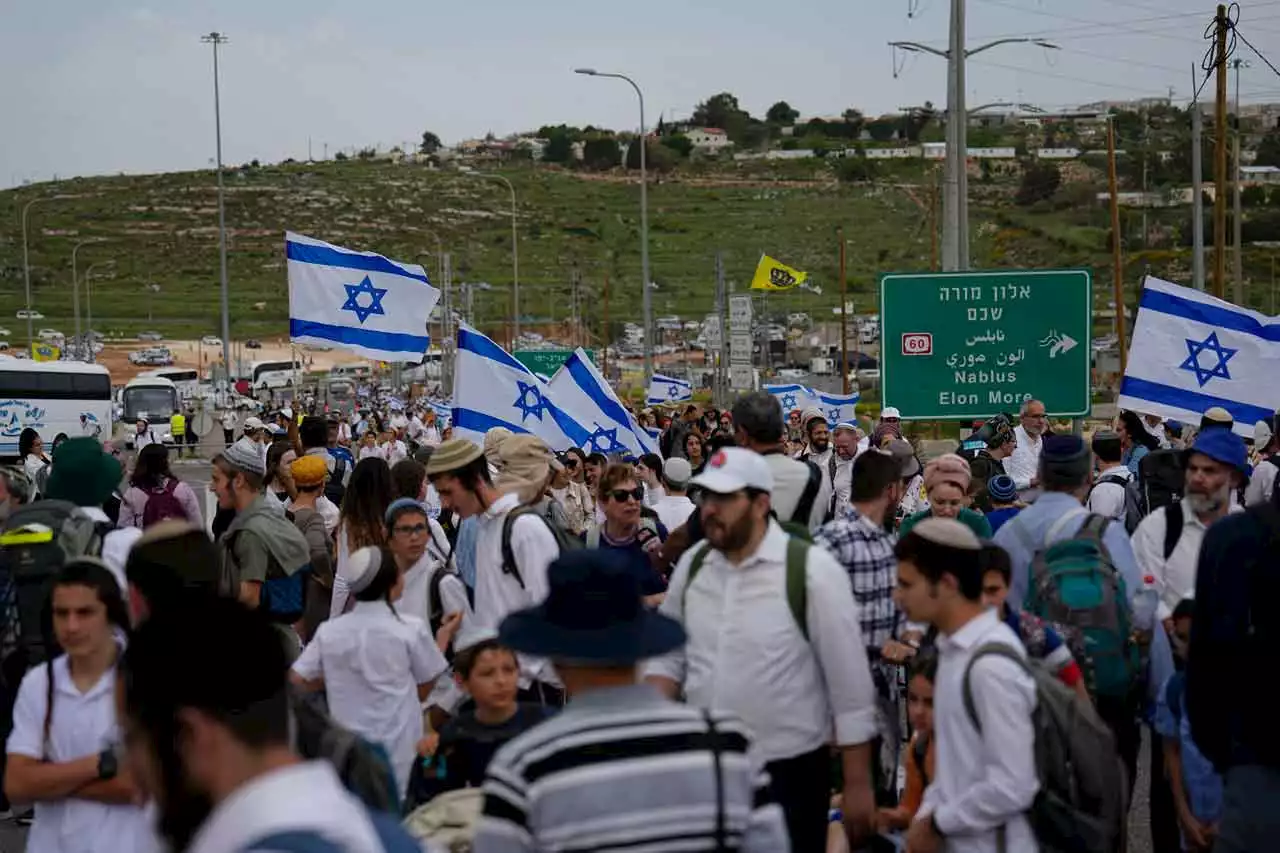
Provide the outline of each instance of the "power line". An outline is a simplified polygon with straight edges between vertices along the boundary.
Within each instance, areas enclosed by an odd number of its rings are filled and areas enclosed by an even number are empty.
[[[1233,23],[1232,28],[1233,38],[1238,37],[1248,47],[1275,73],[1280,77],[1280,72],[1273,63],[1248,41],[1246,37],[1238,32],[1238,29]]]
[[[1134,92],[1140,92],[1149,96],[1155,96],[1150,88],[1141,88],[1119,84],[1112,81],[1100,81],[1043,71],[993,62],[985,59],[970,58],[969,63],[1005,69],[1028,74],[1077,82],[1104,88],[1121,89]]]

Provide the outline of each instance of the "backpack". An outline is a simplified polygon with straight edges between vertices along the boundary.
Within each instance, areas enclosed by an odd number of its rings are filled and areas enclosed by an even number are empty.
[[[143,490],[146,497],[146,501],[142,514],[142,527],[146,529],[158,522],[168,519],[175,519],[186,520],[187,516],[180,501],[176,498],[175,493],[179,480],[171,476],[162,487],[150,488]]]
[[[446,853],[470,853],[475,832],[483,811],[484,793],[481,788],[464,788],[439,794],[410,813],[403,823],[405,829],[413,839],[427,849],[429,844]]]
[[[785,584],[787,604],[793,618],[807,643],[809,637],[807,618],[807,559],[811,543],[789,535],[786,556],[786,575]],[[685,594],[681,600],[681,616],[683,621],[688,591],[704,564],[711,547],[709,543],[704,543],[692,556],[685,585]]]
[[[301,829],[278,832],[261,838],[240,849],[240,853],[354,853],[345,847],[337,845],[316,831]],[[390,815],[371,810],[367,814],[381,843],[381,853],[419,853],[423,850],[405,830]]]
[[[514,521],[521,516],[532,516],[542,521],[554,536],[560,553],[581,548],[583,544],[581,540],[548,521],[546,517],[536,507],[522,506],[510,511],[504,518],[501,535],[502,570],[505,574],[512,575],[523,590],[525,586],[512,549],[511,539]]]
[[[1185,516],[1180,500],[1166,506],[1165,512],[1166,522],[1164,539],[1162,545],[1163,559],[1168,562],[1183,534]]]
[[[1093,488],[1105,483],[1121,486],[1124,491],[1124,513],[1123,522],[1127,533],[1132,534],[1144,516],[1143,509],[1143,497],[1138,485],[1133,478],[1125,478],[1118,475],[1110,475],[1100,479]]]
[[[822,484],[822,473],[820,468],[813,462],[806,460],[796,460],[804,463],[808,468],[809,472],[807,481],[798,503],[789,520],[790,524],[801,525],[808,529],[813,507]]]
[[[313,760],[324,760],[330,763],[347,790],[362,801],[372,812],[399,814],[401,797],[392,766],[385,750],[335,722],[324,710],[322,694],[291,693],[294,728],[294,747],[302,758]]]
[[[977,661],[986,656],[1000,656],[1015,661],[1036,683],[1036,706],[1030,715],[1035,737],[1034,753],[1039,789],[1027,817],[1041,849],[1047,853],[1106,853],[1120,849],[1124,839],[1129,799],[1126,769],[1116,746],[1113,733],[1090,706],[1040,662],[1028,663],[1014,648],[1001,642],[979,645],[968,662],[962,682],[963,699],[967,715],[980,734],[983,730],[973,700],[969,675]],[[1003,826],[996,844],[1003,849]]]
[[[329,475],[324,487],[324,496],[336,506],[341,506],[345,495],[345,487],[343,483],[347,468],[347,460],[338,455],[330,454],[334,461],[334,469]]]
[[[1110,518],[1088,513],[1079,531],[1071,538],[1053,542],[1054,535],[1065,522],[1078,517],[1080,513],[1070,513],[1059,520],[1046,534],[1045,547],[1035,553],[1030,568],[1030,577],[1023,608],[1058,629],[1083,671],[1091,694],[1126,699],[1131,696],[1141,670],[1140,648],[1132,639],[1128,597],[1124,579],[1116,569],[1102,539]]]
[[[45,627],[47,605],[55,576],[66,562],[80,556],[101,556],[104,538],[113,528],[109,523],[96,521],[82,509],[67,501],[47,499],[16,507],[0,527],[0,618],[4,633],[0,637],[0,661],[4,661],[4,671],[20,673],[61,653]]]
[[[1155,510],[1180,500],[1185,486],[1185,475],[1182,452],[1171,449],[1162,449],[1150,452],[1140,460],[1137,480],[1142,497],[1141,508],[1143,516],[1148,515]]]

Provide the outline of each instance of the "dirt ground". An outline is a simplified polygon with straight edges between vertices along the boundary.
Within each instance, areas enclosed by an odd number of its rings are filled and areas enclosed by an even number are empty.
[[[153,366],[131,364],[128,357],[130,353],[150,347],[166,346],[173,355],[175,367],[194,367],[200,370],[202,377],[211,364],[221,363],[222,347],[201,345],[199,340],[167,340],[156,342],[129,340],[117,341],[104,341],[104,351],[97,356],[97,361],[109,369],[113,382],[121,384],[143,372],[159,369]],[[292,350],[287,339],[275,340],[262,340],[260,349],[248,349],[233,342],[232,351],[233,364],[240,358],[246,368],[250,362],[268,360],[288,360]],[[324,351],[299,345],[295,351],[308,369],[326,370],[338,364],[360,361],[359,357],[339,349]]]

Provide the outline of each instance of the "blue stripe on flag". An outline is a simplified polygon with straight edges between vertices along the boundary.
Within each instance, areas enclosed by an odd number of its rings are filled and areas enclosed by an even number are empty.
[[[290,323],[290,336],[295,338],[305,336],[334,342],[390,352],[411,353],[423,354],[427,350],[430,340],[429,336],[379,331],[291,318]]]
[[[451,424],[455,429],[466,430],[483,434],[494,428],[504,427],[518,434],[529,434],[529,430],[521,425],[470,409],[453,408]]]
[[[565,362],[570,375],[591,401],[597,405],[604,414],[626,428],[629,428],[629,422],[625,410],[615,401],[601,391],[590,372],[574,354]]]
[[[458,336],[458,350],[466,350],[479,356],[499,363],[531,377],[535,376],[528,368],[486,337],[478,333],[464,329],[459,329]]]
[[[1230,412],[1236,423],[1251,425],[1274,414],[1272,410],[1250,404],[1132,377],[1125,377],[1121,383],[1120,394],[1138,400],[1144,400],[1194,412],[1202,413],[1215,406],[1221,407]]]
[[[551,413],[554,420],[561,430],[576,446],[581,447],[590,439],[591,433],[552,403],[544,394],[543,399],[547,410]],[[569,449],[563,448],[553,447],[557,452]]]
[[[1179,317],[1219,328],[1250,334],[1271,342],[1280,342],[1280,324],[1263,324],[1252,316],[1243,312],[1180,297],[1160,290],[1145,288],[1142,293],[1140,304],[1141,308]],[[1256,419],[1248,422],[1254,423]]]
[[[386,273],[416,280],[429,284],[427,276],[408,271],[380,255],[367,255],[344,252],[332,247],[301,243],[286,240],[286,252],[288,260],[323,266],[346,268],[372,272]]]

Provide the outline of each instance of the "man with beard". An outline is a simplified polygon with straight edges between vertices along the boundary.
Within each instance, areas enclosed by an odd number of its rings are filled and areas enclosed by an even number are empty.
[[[1156,510],[1142,520],[1133,534],[1134,553],[1143,575],[1153,577],[1160,597],[1156,615],[1171,629],[1172,612],[1179,602],[1195,595],[1197,565],[1206,531],[1214,522],[1241,508],[1230,499],[1247,477],[1247,451],[1242,439],[1227,429],[1210,429],[1199,434],[1190,450],[1184,453],[1185,486],[1182,500]]]
[[[1048,422],[1044,404],[1037,400],[1029,400],[1023,404],[1020,413],[1020,424],[1014,430],[1016,446],[1005,465],[1007,474],[1013,478],[1022,498],[1028,500],[1034,499],[1040,484],[1038,468],[1042,445],[1042,439],[1047,430]]]
[[[159,831],[172,850],[187,853],[224,853],[254,850],[327,850],[344,853],[408,853],[419,849],[390,816],[372,813],[345,789],[328,761],[303,761],[289,746],[290,718],[285,651],[270,622],[231,599],[210,597],[185,600],[181,606],[154,613],[136,632],[120,664],[116,698],[126,764],[143,789],[155,796]],[[184,649],[182,666],[174,666],[173,649]]]
[[[849,576],[827,551],[788,536],[770,512],[774,479],[767,459],[743,447],[718,450],[690,485],[702,489],[701,520],[707,542],[689,549],[679,561],[660,611],[681,623],[689,638],[685,647],[648,661],[645,678],[673,698],[682,690],[690,705],[734,713],[757,735],[756,745],[767,764],[773,797],[783,806],[793,851],[825,850],[832,734],[843,764],[843,816],[853,849],[867,838],[875,811],[871,779],[871,747],[876,735],[876,695]],[[735,424],[743,426],[735,406]]]

